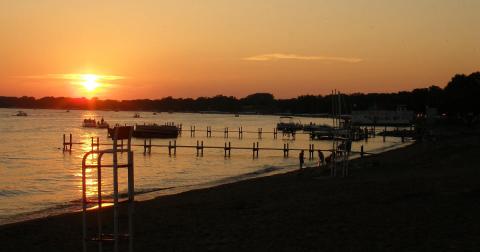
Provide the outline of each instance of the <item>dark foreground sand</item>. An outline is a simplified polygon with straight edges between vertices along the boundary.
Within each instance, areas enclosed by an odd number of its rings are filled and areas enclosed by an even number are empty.
[[[480,251],[480,137],[460,135],[419,143],[409,147],[353,162],[350,178],[330,178],[324,173],[311,169],[302,174],[292,173],[262,178],[174,195],[136,204],[135,229],[135,251],[202,251],[206,250],[223,251],[241,250],[294,251],[449,251]],[[0,251],[81,251],[81,214],[67,214],[60,216],[14,224],[0,227]],[[89,251],[96,251],[93,246]]]

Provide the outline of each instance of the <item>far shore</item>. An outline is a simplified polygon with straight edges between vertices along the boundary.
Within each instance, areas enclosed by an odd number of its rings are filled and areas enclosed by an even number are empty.
[[[480,200],[480,170],[478,166],[480,159],[480,134],[476,131],[455,129],[409,146],[351,162],[351,176],[347,178],[330,178],[328,171],[310,168],[301,172],[297,171],[185,192],[136,203],[135,222],[135,251],[196,251],[200,250],[227,251],[236,250],[299,251],[386,251],[444,251],[448,250],[475,251],[480,250]],[[82,251],[81,213],[72,213],[0,226],[1,251]],[[91,211],[89,218],[94,227],[95,212]],[[108,208],[105,212],[105,221],[111,217]],[[90,250],[97,250],[93,243]]]

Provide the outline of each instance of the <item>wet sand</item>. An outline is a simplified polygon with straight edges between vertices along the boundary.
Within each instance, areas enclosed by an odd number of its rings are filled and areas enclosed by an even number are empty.
[[[386,251],[443,251],[447,250],[480,251],[480,138],[478,134],[468,135],[459,133],[437,139],[417,143],[408,147],[351,162],[351,176],[347,178],[329,178],[328,172],[312,169],[250,180],[158,198],[150,201],[136,203],[135,222],[135,251],[201,251],[205,250],[222,251],[276,250],[287,251]],[[81,251],[81,214],[74,213],[8,225],[0,226],[0,251]],[[96,227],[93,211],[90,215],[92,227]],[[110,209],[103,215],[108,219]],[[95,251],[95,243],[88,251]],[[122,222],[126,221],[122,214]]]

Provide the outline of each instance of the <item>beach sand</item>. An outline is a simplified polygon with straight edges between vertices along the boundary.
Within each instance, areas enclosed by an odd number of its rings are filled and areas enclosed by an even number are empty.
[[[308,169],[301,173],[295,172],[250,180],[158,198],[150,201],[135,203],[135,251],[238,251],[262,250],[275,251],[441,251],[449,250],[480,251],[480,141],[478,134],[469,136],[460,134],[417,143],[407,147],[351,162],[351,176],[347,178],[330,178],[327,172],[316,169]],[[80,212],[0,226],[0,251],[82,251],[81,235],[82,227]],[[95,228],[95,213],[91,212],[91,223]],[[97,250],[94,243],[88,251]],[[122,224],[126,220],[122,214]],[[109,212],[104,216],[109,219]]]

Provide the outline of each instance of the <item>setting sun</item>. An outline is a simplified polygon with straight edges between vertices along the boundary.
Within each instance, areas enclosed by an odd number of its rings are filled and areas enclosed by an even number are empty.
[[[100,78],[96,75],[92,74],[86,74],[81,76],[83,81],[82,84],[86,90],[90,92],[93,91],[99,87],[101,85],[96,81]]]

